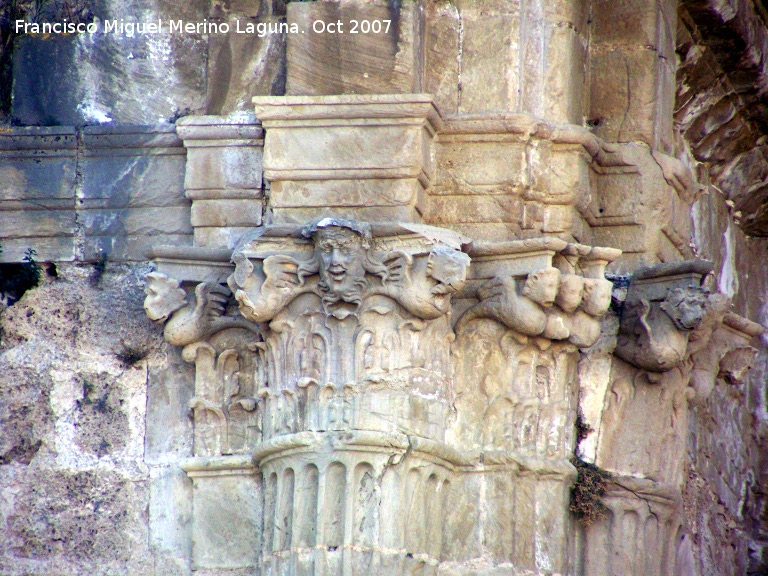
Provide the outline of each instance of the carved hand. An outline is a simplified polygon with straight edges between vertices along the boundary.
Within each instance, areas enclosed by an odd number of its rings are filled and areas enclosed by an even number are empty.
[[[547,315],[540,305],[525,296],[518,295],[516,281],[512,276],[508,277],[496,277],[488,281],[478,289],[479,304],[468,310],[458,323],[463,326],[473,319],[483,317],[495,319],[510,328],[528,336],[536,336],[541,334],[547,326]]]

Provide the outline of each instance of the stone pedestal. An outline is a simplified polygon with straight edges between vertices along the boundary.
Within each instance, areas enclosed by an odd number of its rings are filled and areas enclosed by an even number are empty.
[[[606,508],[604,521],[586,528],[586,546],[584,551],[583,572],[584,576],[595,576],[607,574],[623,574],[671,576],[681,574],[679,562],[683,540],[683,517],[682,500],[678,491],[670,486],[665,486],[649,480],[633,478],[616,478],[611,483],[603,500]]]
[[[261,530],[262,520],[262,486],[250,456],[223,456],[211,458],[191,458],[182,462],[181,467],[193,481],[192,569],[225,569],[248,568],[256,565],[262,538]]]

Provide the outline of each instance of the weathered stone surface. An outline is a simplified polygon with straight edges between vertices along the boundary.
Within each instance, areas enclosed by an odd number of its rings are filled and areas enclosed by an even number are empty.
[[[168,21],[175,18],[201,22],[207,15],[207,2],[169,2],[158,8],[142,1],[139,6],[128,7],[116,2],[107,2],[94,7],[94,14],[102,24],[98,33],[91,35],[25,35],[16,40],[14,62],[15,70],[13,116],[22,123],[36,125],[72,125],[117,123],[134,124],[154,124],[164,120],[172,122],[176,114],[202,107],[205,97],[205,78],[207,47],[202,35],[172,34],[168,33]],[[104,21],[137,21],[135,8],[146,10],[146,21],[165,20],[165,31],[161,34],[118,34],[114,32],[104,33]],[[52,66],[38,66],[38,62],[52,62]]]
[[[638,141],[644,142],[653,148],[667,151],[671,150],[671,120],[667,117],[661,118],[659,102],[664,96],[663,90],[674,90],[674,74],[668,63],[660,59],[656,51],[652,49],[618,50],[611,48],[600,48],[590,58],[592,84],[590,91],[591,95],[589,117],[596,125],[595,134],[609,141],[627,142]],[[668,98],[672,102],[671,92]]]
[[[84,119],[77,109],[83,90],[79,85],[78,70],[75,64],[77,60],[77,38],[73,36],[53,36],[43,39],[33,36],[26,36],[16,40],[14,48],[14,69],[19,70],[34,70],[34,62],[45,61],[53,63],[52,67],[47,68],[47,74],[17,74],[13,96],[15,117],[25,124],[51,126],[56,124],[75,125],[82,123]]]
[[[3,521],[3,531],[5,535],[3,570],[10,574],[44,570],[67,572],[88,567],[94,572],[125,574],[131,570],[142,571],[151,570],[151,563],[146,546],[146,526],[137,509],[137,502],[146,501],[146,493],[141,484],[115,471],[53,471],[38,467],[29,467],[16,473],[12,487],[13,503]]]
[[[742,229],[750,235],[763,236],[766,220],[764,191],[759,167],[763,165],[761,140],[768,112],[759,95],[766,73],[762,55],[768,48],[768,31],[759,23],[764,7],[748,2],[736,2],[726,10],[715,2],[684,2],[681,7],[677,36],[677,50],[681,58],[675,107],[675,119],[691,143],[691,151],[698,160],[708,162],[709,176],[728,198],[735,201]]]
[[[3,224],[3,235],[11,238],[4,245],[2,257],[8,261],[20,261],[27,249],[33,248],[41,260],[96,260],[103,256],[118,260],[143,260],[148,235],[164,235],[171,244],[191,244],[192,231],[189,221],[189,201],[183,196],[184,148],[173,127],[126,126],[122,127],[87,127],[77,131],[71,128],[23,128],[6,130],[0,137],[0,148],[4,151],[0,171],[6,178],[0,203],[0,220]]]
[[[287,35],[280,33],[268,33],[273,30],[279,30],[280,23],[284,23],[285,2],[234,2],[218,0],[211,5],[211,22],[230,24],[230,32],[209,35],[207,51],[208,84],[206,97],[205,114],[223,115],[250,110],[250,98],[255,94],[272,95],[281,95],[285,93],[286,72],[285,57]],[[264,27],[264,35],[238,33],[238,29],[246,31],[249,24]]]
[[[453,3],[428,3],[425,8],[425,41],[424,92],[435,95],[435,102],[439,110],[446,115],[456,113],[458,109],[460,88],[459,84],[460,62],[459,52],[461,23],[458,9]]]
[[[423,40],[420,35],[422,13],[419,4],[411,0],[394,4],[378,0],[366,3],[338,1],[331,2],[302,3],[292,2],[287,5],[287,20],[290,25],[296,24],[301,33],[289,35],[287,47],[287,69],[286,94],[294,95],[371,94],[418,93],[422,91],[423,78],[422,61]],[[315,23],[339,28],[338,33],[317,27]]]
[[[246,461],[242,469],[230,467],[218,471],[197,465],[197,461],[189,460],[182,465],[194,484],[193,501],[194,505],[192,539],[193,547],[192,562],[193,569],[223,569],[251,567],[256,564],[262,536],[261,501],[263,497],[260,479],[256,475],[252,464]],[[305,518],[310,522],[314,518]]]
[[[369,21],[399,13],[397,32],[378,36],[313,34],[27,38],[18,56],[54,51],[62,60],[20,72],[18,109],[44,123],[66,114],[72,124],[112,121],[117,127],[3,129],[0,138],[0,233],[4,259],[19,260],[30,246],[50,260],[43,284],[3,311],[0,360],[0,491],[0,572],[12,574],[314,574],[664,574],[763,573],[768,555],[766,507],[765,343],[760,338],[766,318],[765,242],[741,233],[761,234],[768,167],[763,148],[764,2],[682,1],[676,26],[677,3],[469,0],[422,2],[277,2],[113,3],[99,4],[99,18],[164,17],[274,25],[350,14]],[[159,269],[146,275],[146,312],[164,326],[168,344],[141,315],[139,270],[116,262],[141,259],[148,250]],[[158,129],[125,125],[177,118],[187,108],[219,116],[190,116]],[[685,272],[692,258],[712,260],[712,274]],[[257,118],[248,110],[253,94],[272,95],[257,102]],[[287,83],[305,96],[279,97]]]
[[[542,108],[543,115],[555,122],[581,124],[585,113],[583,95],[586,82],[584,70],[587,64],[587,43],[585,37],[569,26],[559,22],[550,30],[551,36],[549,42],[545,47],[547,60],[542,80],[544,97]]]
[[[51,413],[49,396],[52,384],[39,377],[34,368],[15,365],[5,358],[3,368],[7,382],[3,390],[3,399],[0,405],[0,421],[5,432],[0,447],[0,464],[5,465],[13,463],[29,464],[41,447],[43,437],[49,432]],[[29,385],[37,379],[37,386]]]
[[[19,302],[1,313],[0,386],[4,391],[0,422],[3,432],[1,476],[4,501],[0,514],[3,534],[1,570],[9,574],[44,573],[78,573],[86,569],[95,574],[149,573],[164,565],[164,551],[152,552],[148,546],[146,508],[149,502],[148,469],[143,462],[145,429],[147,364],[162,363],[162,346],[155,328],[141,317],[140,271],[109,263],[105,272],[89,266],[59,264],[56,278],[44,278],[42,285],[27,292]],[[158,569],[157,573],[178,573]]]
[[[485,14],[482,10],[461,10],[462,23],[461,72],[458,113],[468,113],[486,111],[516,111],[520,109],[519,96],[521,81],[519,69],[512,55],[520,45],[520,17],[515,4],[510,3],[509,8],[502,13]]]

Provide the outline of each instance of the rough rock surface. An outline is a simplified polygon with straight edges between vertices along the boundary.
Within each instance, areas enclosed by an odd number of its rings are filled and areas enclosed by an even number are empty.
[[[89,265],[59,265],[56,277],[45,277],[39,287],[29,290],[20,301],[0,312],[0,425],[2,440],[0,444],[0,533],[0,571],[4,574],[80,573],[105,574],[174,573],[179,568],[151,546],[149,535],[150,468],[144,462],[146,399],[150,365],[163,366],[166,356],[159,330],[143,315],[141,276],[146,268],[108,264],[104,273]]]

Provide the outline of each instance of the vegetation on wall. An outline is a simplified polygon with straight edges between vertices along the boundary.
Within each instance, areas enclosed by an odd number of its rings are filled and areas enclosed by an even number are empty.
[[[582,523],[588,526],[606,517],[606,508],[601,499],[606,494],[607,482],[611,477],[610,473],[599,468],[595,465],[585,461],[575,452],[570,462],[577,468],[577,479],[571,490],[569,509]],[[578,414],[575,422],[576,434],[576,448],[591,430],[580,414]]]
[[[610,473],[599,468],[593,464],[584,461],[577,457],[573,457],[570,462],[576,467],[578,475],[576,482],[572,488],[569,508],[571,512],[575,514],[580,521],[586,525],[590,525],[606,517],[606,508],[601,499],[606,494],[607,482],[611,477]]]
[[[21,263],[8,263],[0,264],[0,297],[7,305],[11,305],[19,300],[28,289],[38,286],[42,270],[35,259],[36,255],[36,251],[30,248]],[[2,249],[0,246],[0,253]]]

